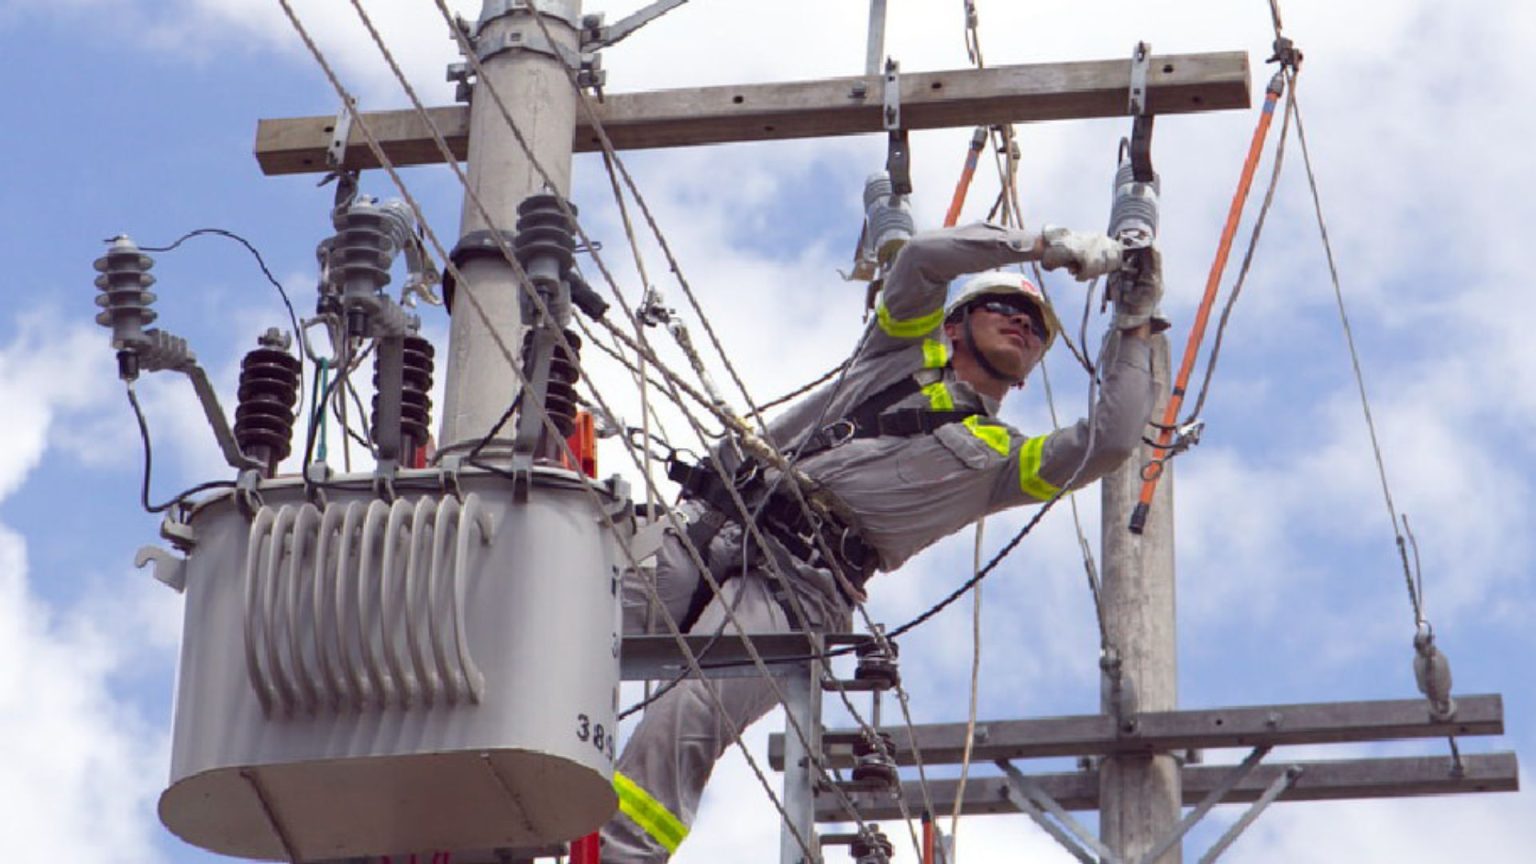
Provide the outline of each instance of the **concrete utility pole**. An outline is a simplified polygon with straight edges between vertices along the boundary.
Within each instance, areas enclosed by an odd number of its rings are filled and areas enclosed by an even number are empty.
[[[568,196],[578,96],[557,53],[578,56],[582,0],[533,0],[557,46],[551,50],[527,3],[486,0],[474,42],[485,74],[473,87],[469,117],[467,172],[470,188],[498,229],[509,233],[517,223],[517,205],[528,196],[545,190],[545,183],[521,147],[513,145],[502,107],[521,131],[537,161],[549,175],[555,195]],[[467,450],[490,430],[519,389],[517,379],[490,335],[497,331],[514,352],[521,350],[522,322],[519,307],[520,287],[493,239],[481,234],[489,254],[469,258],[459,266],[466,283],[456,290],[475,294],[488,313],[489,326],[477,315],[461,311],[452,316],[439,450],[446,453]],[[461,217],[461,240],[490,228],[475,201],[467,193]],[[463,311],[469,302],[460,294],[455,304]]]
[[[1134,712],[1171,711],[1177,707],[1175,584],[1172,505],[1173,485],[1171,462],[1164,469],[1143,534],[1133,534],[1127,526],[1142,484],[1141,470],[1153,449],[1144,443],[1125,464],[1102,480],[1101,559],[1103,563],[1103,600],[1108,642],[1119,652],[1123,681],[1134,695]],[[1104,758],[1100,768],[1100,838],[1125,861],[1139,861],[1172,832],[1181,817],[1180,768],[1171,754],[1113,754]],[[1152,416],[1160,416],[1169,397],[1170,364],[1167,338],[1153,336],[1153,372],[1159,394]],[[1124,703],[1116,699],[1106,685],[1102,710],[1113,717]],[[1183,856],[1177,843],[1158,859],[1155,864],[1178,864]],[[1122,732],[1135,731],[1136,713],[1115,717]]]

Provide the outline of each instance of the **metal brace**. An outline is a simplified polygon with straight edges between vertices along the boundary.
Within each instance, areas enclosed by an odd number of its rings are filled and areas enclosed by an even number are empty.
[[[911,180],[907,130],[901,126],[899,62],[888,58],[885,67],[883,95],[883,126],[887,130],[889,138],[886,170],[891,179],[893,195],[909,195],[913,190]]]
[[[1299,765],[1291,765],[1284,770],[1249,808],[1216,842],[1199,860],[1198,864],[1210,864],[1216,860],[1259,815],[1282,794],[1293,786],[1305,770]]]
[[[600,13],[586,15],[582,21],[582,47],[584,51],[611,46],[662,15],[683,4],[688,0],[656,0],[647,6],[629,15],[610,26],[604,26],[604,16]]]
[[[334,171],[340,170],[343,166],[354,114],[355,100],[345,100],[340,108],[332,125],[332,134],[325,156],[327,166]]]
[[[1004,792],[1008,800],[1033,820],[1075,858],[1085,864],[1122,864],[1122,860],[1074,818],[1054,799],[1007,760],[997,760],[995,764],[1005,772],[1007,781]],[[1047,814],[1054,816],[1055,820],[1048,818]]]
[[[1200,802],[1183,817],[1173,830],[1139,860],[1139,864],[1152,864],[1179,843],[1187,833],[1257,767],[1271,750],[1270,745],[1258,746],[1218,784],[1205,795]]]
[[[1147,78],[1150,65],[1150,47],[1148,42],[1138,42],[1133,52],[1130,70],[1129,102],[1128,111],[1133,117],[1147,113],[1146,101]]]
[[[147,545],[140,548],[135,555],[134,566],[141,569],[147,565],[153,565],[152,577],[179,593],[184,593],[186,582],[186,558],[178,556],[156,546]]]

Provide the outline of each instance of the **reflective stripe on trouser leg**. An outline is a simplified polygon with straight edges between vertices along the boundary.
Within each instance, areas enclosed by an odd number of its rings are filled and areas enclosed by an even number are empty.
[[[620,810],[650,835],[653,839],[670,853],[674,852],[688,834],[688,828],[675,816],[649,794],[620,772],[614,771],[613,784],[618,796]]]

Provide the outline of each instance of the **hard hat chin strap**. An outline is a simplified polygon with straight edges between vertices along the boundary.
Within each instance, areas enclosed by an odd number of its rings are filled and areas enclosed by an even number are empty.
[[[971,310],[967,308],[962,311],[964,335],[968,350],[978,363],[984,372],[994,379],[1016,386],[1021,385],[1025,378],[1008,375],[1000,370],[977,348],[971,321]]]

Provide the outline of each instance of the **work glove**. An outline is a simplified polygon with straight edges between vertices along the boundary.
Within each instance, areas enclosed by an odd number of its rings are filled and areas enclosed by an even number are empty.
[[[1065,267],[1078,281],[1087,281],[1120,268],[1123,250],[1120,243],[1102,234],[1084,234],[1053,226],[1043,226],[1041,237],[1044,249],[1041,258],[1041,264],[1047,271]]]
[[[1163,293],[1163,285],[1160,249],[1149,247],[1144,250],[1138,250],[1130,256],[1132,260],[1111,282],[1110,295],[1114,305],[1114,326],[1119,329],[1132,329],[1150,321],[1153,332],[1160,332],[1169,328],[1169,323],[1163,316],[1159,306]]]

